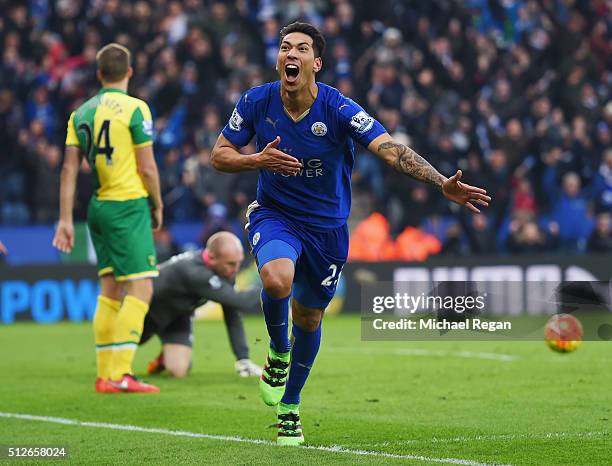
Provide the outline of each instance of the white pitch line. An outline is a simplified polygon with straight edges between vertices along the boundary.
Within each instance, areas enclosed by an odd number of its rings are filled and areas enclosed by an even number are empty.
[[[53,423],[57,424],[128,431],[194,438],[272,446],[276,446],[276,443],[267,440],[246,438],[237,436],[230,436],[181,431],[158,428],[152,428],[137,426],[84,421],[64,418],[15,413],[0,412],[0,418],[6,418]],[[336,445],[330,446],[301,446],[297,448],[347,454],[422,461],[433,463],[443,463],[470,466],[495,466],[490,464],[475,461],[456,458],[441,458],[407,454],[397,454],[366,450],[358,450]]]
[[[432,438],[427,442],[440,443],[464,442],[475,441],[493,441],[504,440],[527,439],[541,440],[545,439],[572,438],[582,438],[606,436],[612,435],[610,432],[598,431],[592,432],[547,432],[539,434],[512,434],[490,435],[475,436],[471,437],[467,436],[463,437],[445,438]]]
[[[396,441],[390,441],[373,444],[371,446],[375,447],[396,446],[404,444],[433,443],[479,442],[485,442],[526,439],[539,440],[567,438],[587,438],[612,436],[612,432],[600,431],[592,431],[590,432],[546,432],[538,434],[510,434],[490,435],[462,436],[446,438],[435,437],[427,439],[411,439]]]
[[[481,359],[508,362],[520,359],[516,356],[506,354],[486,352],[459,351],[432,350],[417,348],[404,348],[390,349],[378,348],[342,347],[340,348],[328,348],[328,350],[343,352],[358,352],[368,354],[391,354],[403,356],[447,357],[454,357],[470,359]]]

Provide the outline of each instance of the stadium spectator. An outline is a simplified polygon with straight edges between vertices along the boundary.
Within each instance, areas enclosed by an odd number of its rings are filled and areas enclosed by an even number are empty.
[[[204,245],[214,234],[223,231],[232,231],[234,228],[227,216],[227,209],[224,204],[218,203],[214,203],[209,206],[206,212],[206,216],[204,218],[204,227],[199,236],[199,243]]]
[[[154,243],[158,262],[161,263],[180,253],[179,247],[172,236],[172,234],[168,228],[164,225],[158,230],[153,232]]]
[[[593,225],[592,216],[587,197],[584,192],[581,192],[581,182],[579,176],[573,172],[568,172],[563,176],[562,181],[561,192],[556,186],[552,184],[550,179],[543,180],[548,184],[547,189],[552,197],[551,219],[558,225],[560,246],[564,250],[570,252],[575,252],[584,251],[586,247],[586,241],[591,232]]]
[[[29,124],[36,120],[40,122],[43,128],[44,137],[52,141],[55,136],[55,130],[56,120],[55,107],[49,100],[49,94],[47,88],[41,85],[32,91],[32,97],[26,101],[25,108],[25,115],[26,123]]]
[[[479,174],[483,179],[482,183],[485,188],[497,201],[491,205],[490,210],[493,216],[492,221],[495,229],[497,228],[506,214],[511,201],[511,176],[512,172],[509,166],[506,153],[500,149],[495,149],[490,152],[489,158],[485,160],[484,166]]]
[[[612,148],[608,148],[605,153],[600,167],[594,178],[592,185],[593,193],[597,210],[604,211],[612,214]]]
[[[535,254],[548,252],[553,248],[553,244],[551,240],[534,221],[527,221],[527,222],[514,228],[511,227],[511,233],[509,237],[507,246],[509,251],[515,254]]]
[[[469,248],[463,238],[461,225],[457,223],[453,223],[448,226],[445,235],[445,239],[442,245],[441,253],[447,255],[467,255],[469,251]]]
[[[25,151],[23,155],[26,162],[30,169],[30,176],[29,191],[33,208],[34,220],[38,223],[53,223],[57,218],[57,208],[59,204],[60,170],[61,172],[61,151],[59,146],[47,144],[46,139],[40,139],[36,141],[36,146]]]
[[[430,255],[439,253],[442,247],[440,241],[433,235],[413,227],[407,227],[397,237],[394,243],[394,249],[386,253],[382,259],[392,260],[415,261],[421,262],[426,260]]]
[[[612,225],[611,216],[609,212],[604,212],[597,215],[595,228],[589,238],[586,251],[598,253],[603,253],[612,251]]]
[[[491,222],[486,215],[472,216],[468,218],[464,215],[462,215],[464,231],[466,232],[470,251],[473,254],[491,254],[495,252],[495,237],[492,235],[493,227]]]
[[[0,240],[0,263],[4,262],[5,260],[5,256],[8,255],[8,251],[5,245]]]
[[[512,178],[513,190],[512,206],[511,207],[513,211],[518,209],[530,212],[533,214],[537,214],[537,205],[530,180],[526,178]]]
[[[355,229],[351,238],[348,255],[349,260],[372,261],[377,261],[382,259],[383,252],[392,242],[389,233],[389,222],[382,214],[375,212],[361,222]]]

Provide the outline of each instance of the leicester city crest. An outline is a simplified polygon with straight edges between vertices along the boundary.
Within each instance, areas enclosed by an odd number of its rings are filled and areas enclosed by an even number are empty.
[[[321,137],[326,135],[327,131],[327,129],[326,125],[322,122],[316,122],[312,124],[311,129],[312,133],[316,136],[317,136]]]

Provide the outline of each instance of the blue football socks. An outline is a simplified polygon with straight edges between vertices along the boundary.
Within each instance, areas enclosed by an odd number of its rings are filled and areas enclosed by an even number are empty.
[[[270,347],[278,353],[285,353],[291,351],[291,344],[289,340],[288,329],[288,319],[290,295],[284,298],[276,299],[270,297],[264,289],[261,293],[262,306],[269,335],[271,339]]]
[[[293,324],[292,329],[294,340],[289,375],[283,397],[281,402],[285,404],[299,404],[300,400],[300,393],[309,375],[312,366],[314,362],[320,346],[321,336],[321,323],[314,332],[308,332]]]

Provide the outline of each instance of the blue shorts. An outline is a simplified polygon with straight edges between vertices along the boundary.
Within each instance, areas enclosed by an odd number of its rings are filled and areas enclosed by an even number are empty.
[[[256,259],[259,270],[269,261],[280,258],[289,258],[295,262],[295,273],[293,285],[293,297],[302,305],[313,308],[325,309],[333,297],[338,283],[340,273],[348,255],[349,235],[347,224],[337,228],[323,231],[309,229],[288,219],[275,209],[252,205],[247,214],[248,222],[247,226],[252,252]]]

